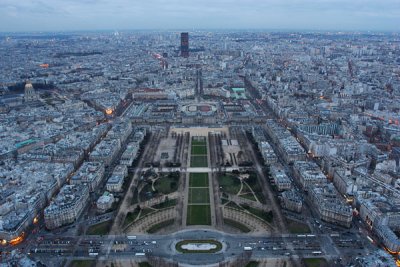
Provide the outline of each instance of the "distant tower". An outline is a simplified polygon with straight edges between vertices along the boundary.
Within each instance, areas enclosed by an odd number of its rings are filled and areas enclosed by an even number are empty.
[[[188,32],[182,32],[181,35],[181,56],[187,58],[189,57],[189,36]]]
[[[353,64],[351,60],[348,60],[348,70],[351,78],[355,77],[354,76]]]
[[[28,81],[25,85],[24,92],[24,100],[25,102],[29,102],[38,100],[38,96],[35,91],[32,84]]]
[[[204,94],[203,90],[203,86],[202,69],[200,68],[199,67],[196,71],[196,96],[202,96]]]

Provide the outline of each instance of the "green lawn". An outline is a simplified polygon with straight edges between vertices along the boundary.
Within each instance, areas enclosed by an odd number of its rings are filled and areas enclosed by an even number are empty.
[[[255,197],[254,197],[253,193],[249,192],[244,194],[238,195],[242,198],[248,199],[252,201],[256,201]]]
[[[104,235],[108,234],[109,231],[111,227],[112,221],[105,221],[107,222],[98,223],[100,224],[93,225],[88,228],[86,232],[87,235]]]
[[[70,265],[72,267],[88,267],[95,266],[96,261],[92,260],[73,260]]]
[[[236,177],[232,175],[221,175],[223,176],[218,176],[218,180],[219,186],[223,188],[221,188],[222,192],[226,192],[227,193],[236,195],[239,191],[241,186],[241,184],[240,180]]]
[[[177,202],[177,200],[175,199],[169,199],[169,200],[162,202],[158,204],[152,206],[152,208],[159,209],[164,209],[169,207],[176,206]]]
[[[134,221],[137,217],[139,213],[139,210],[135,210],[134,212],[128,212],[125,219],[123,224],[124,226],[124,227],[128,225]]]
[[[261,203],[266,204],[266,202],[263,194],[263,190],[258,179],[258,177],[256,173],[252,172],[251,171],[249,179],[246,180],[246,182],[251,188]]]
[[[154,184],[155,189],[160,193],[165,194],[169,194],[176,191],[178,188],[179,175],[177,179],[166,175],[156,180]]]
[[[189,188],[189,204],[195,204],[199,203],[203,204],[206,203],[210,203],[209,189],[208,187],[206,188]]]
[[[206,141],[206,137],[192,137],[192,146],[206,146],[207,142]]]
[[[241,223],[237,222],[233,220],[227,219],[223,219],[224,223],[225,224],[237,229],[241,231],[242,232],[246,233],[250,232],[250,229],[248,227]]]
[[[141,218],[147,215],[148,214],[155,212],[155,210],[148,208],[143,208],[141,211],[139,219],[140,218]]]
[[[208,173],[190,173],[189,180],[189,187],[208,187],[209,183],[208,182]]]
[[[193,167],[208,167],[207,156],[193,156],[192,154],[191,159],[190,166]]]
[[[265,212],[265,211],[250,207],[246,206],[243,205],[244,208],[251,213],[256,216],[270,223],[272,222],[273,218],[272,212]]]
[[[191,154],[194,155],[207,155],[207,147],[205,146],[192,146],[191,149]]]
[[[211,214],[210,205],[188,205],[187,221],[187,225],[211,225]]]
[[[306,258],[308,259],[303,259],[304,262],[306,267],[328,267],[328,265],[327,261],[323,258]]]
[[[246,266],[247,267],[255,267],[259,266],[259,263],[255,261],[253,261],[249,262]]]
[[[171,220],[164,221],[160,223],[154,225],[147,230],[147,234],[148,233],[152,234],[157,232],[163,228],[164,228],[173,224],[175,220],[176,219],[169,219]]]
[[[293,234],[302,234],[311,233],[310,229],[307,224],[302,223],[295,221],[287,219],[287,223],[289,232]]]
[[[140,201],[145,201],[155,197],[157,194],[157,192],[152,190],[152,183],[150,182],[143,187],[139,194]]]

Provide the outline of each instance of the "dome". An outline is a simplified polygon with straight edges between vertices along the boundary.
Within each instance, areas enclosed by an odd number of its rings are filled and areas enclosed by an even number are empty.
[[[25,84],[25,90],[33,89],[33,87],[32,83],[28,82]]]

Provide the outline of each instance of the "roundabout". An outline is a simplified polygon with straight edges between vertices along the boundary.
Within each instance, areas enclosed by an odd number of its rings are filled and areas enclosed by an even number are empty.
[[[222,250],[223,246],[221,242],[214,240],[183,240],[178,242],[175,246],[176,251],[180,253],[216,253]]]

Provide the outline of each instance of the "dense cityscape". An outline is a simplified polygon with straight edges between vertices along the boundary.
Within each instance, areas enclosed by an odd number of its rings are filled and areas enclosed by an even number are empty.
[[[0,34],[0,266],[342,266],[400,266],[400,35],[393,33],[340,32],[197,31],[124,31]]]

